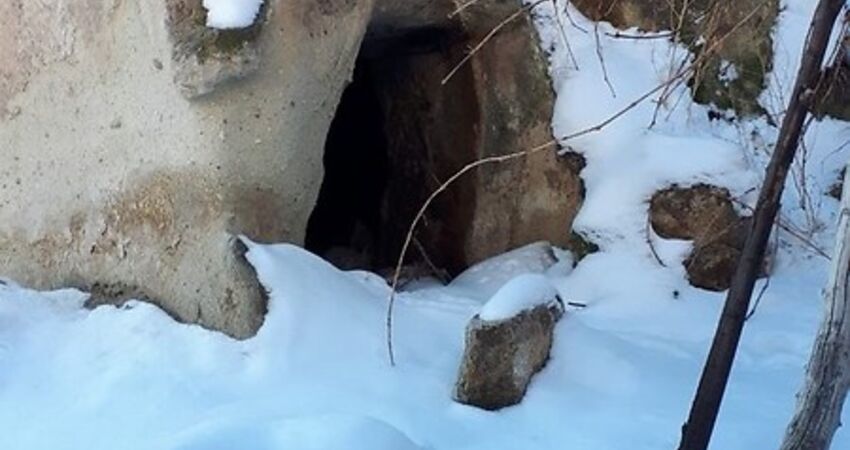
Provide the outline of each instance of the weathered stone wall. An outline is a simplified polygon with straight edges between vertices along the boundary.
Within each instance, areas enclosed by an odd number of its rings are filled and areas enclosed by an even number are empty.
[[[240,261],[231,235],[239,233],[261,241],[300,241],[321,180],[321,156],[326,131],[345,81],[349,77],[372,7],[371,0],[269,2],[263,29],[253,44],[261,57],[252,73],[237,83],[214,83],[215,91],[193,100],[186,99],[178,76],[187,61],[175,52],[169,9],[184,0],[39,2],[13,0],[0,3],[0,183],[0,274],[37,288],[74,286],[93,290],[110,301],[135,296],[154,301],[176,317],[243,337],[253,334],[261,323],[265,304],[251,270]]]

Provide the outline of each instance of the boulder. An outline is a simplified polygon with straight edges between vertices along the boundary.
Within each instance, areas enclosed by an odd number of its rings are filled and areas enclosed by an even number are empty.
[[[199,324],[241,338],[253,335],[262,323],[267,305],[252,269],[243,261],[235,236],[242,234],[261,242],[301,241],[321,182],[323,142],[338,100],[350,74],[372,12],[372,1],[269,1],[254,28],[218,32],[205,27],[201,0],[164,0],[140,2],[117,0],[41,1],[9,0],[0,4],[0,274],[37,289],[72,287],[94,291],[91,305],[137,298],[154,302],[179,320]],[[329,3],[346,7],[320,8]]]
[[[693,240],[693,250],[684,262],[690,283],[697,287],[714,291],[722,291],[729,288],[751,226],[751,217],[741,217],[734,207],[729,190],[706,184],[697,184],[689,187],[672,186],[655,193],[650,201],[649,219],[655,233],[666,239]]]
[[[471,320],[466,329],[465,348],[455,388],[454,397],[456,401],[488,410],[494,410],[517,404],[522,400],[533,376],[544,367],[549,358],[556,324],[564,314],[564,304],[555,290],[542,274],[527,274],[516,277],[499,290]]]
[[[689,187],[682,187],[675,185],[657,192],[653,195],[650,201],[650,221],[654,231],[661,237],[666,239],[701,240],[708,235],[715,235],[726,229],[739,218],[730,199],[729,190],[705,184],[697,184]]]

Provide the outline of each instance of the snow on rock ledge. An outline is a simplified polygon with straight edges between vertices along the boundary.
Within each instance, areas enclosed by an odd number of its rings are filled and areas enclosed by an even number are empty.
[[[224,29],[245,28],[251,26],[255,21],[264,0],[203,0],[203,6],[208,11],[206,25],[211,28]]]
[[[532,377],[543,368],[548,360],[553,340],[555,323],[564,315],[564,306],[556,290],[542,274],[527,274],[516,277],[499,290],[467,326],[465,348],[454,395],[456,401],[489,410],[494,410],[519,403],[524,396]]]
[[[482,302],[491,298],[508,282],[520,275],[531,273],[545,273],[555,266],[563,263],[564,267],[559,267],[560,272],[565,274],[571,272],[573,261],[571,255],[565,252],[562,258],[557,257],[552,246],[549,242],[542,241],[523,246],[480,262],[467,269],[459,275],[450,283],[452,287],[463,290],[465,294],[471,297],[480,298]]]
[[[494,321],[507,320],[518,315],[524,311],[531,310],[538,306],[546,306],[557,307],[561,302],[555,287],[541,274],[524,274],[514,278],[502,287],[482,308],[478,315],[481,320],[488,321]]]

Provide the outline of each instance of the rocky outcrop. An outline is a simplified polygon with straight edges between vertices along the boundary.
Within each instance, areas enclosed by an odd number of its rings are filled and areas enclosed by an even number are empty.
[[[267,0],[256,23],[247,29],[219,31],[206,28],[201,0],[32,2],[15,0],[0,2],[0,248],[0,274],[34,288],[76,287],[94,292],[90,305],[140,298],[156,303],[180,321],[196,323],[242,338],[253,335],[262,322],[266,301],[250,267],[243,262],[235,237],[242,234],[256,241],[301,243],[323,179],[322,155],[328,130],[368,29],[362,54],[373,60],[383,87],[383,108],[394,119],[386,124],[397,175],[388,181],[383,251],[394,256],[414,210],[439,181],[476,158],[505,154],[549,141],[553,95],[530,21],[516,19],[442,86],[439,79],[461,60],[468,43],[477,41],[521,4],[517,0],[471,7],[451,21],[445,16],[458,5],[454,0],[426,1],[362,0]],[[539,239],[562,244],[581,201],[581,184],[576,167],[553,151],[478,170],[450,189],[430,213],[417,239],[445,265],[457,271],[478,260]],[[445,38],[405,55],[396,51],[435,31]]]
[[[517,11],[520,2],[508,1],[475,3],[451,20],[446,19],[462,1],[428,1],[426,9],[410,7],[415,2],[379,2],[379,13],[365,43],[373,73],[380,81],[387,128],[391,174],[387,189],[388,214],[384,219],[385,240],[381,253],[391,261],[397,256],[408,225],[427,196],[468,163],[487,157],[503,155],[529,149],[553,140],[550,127],[554,97],[544,58],[539,49],[533,24],[523,15],[503,28],[466,63],[459,66],[469,48],[481,41],[500,22]],[[544,240],[563,248],[570,238],[570,226],[582,202],[584,190],[575,158],[558,156],[554,149],[525,158],[480,167],[457,181],[438,198],[426,216],[417,236],[436,264],[456,274],[473,263],[531,242]],[[429,42],[431,47],[414,46],[406,53],[386,44],[394,36],[414,43]],[[426,16],[435,19],[427,27],[420,24]],[[404,24],[420,23],[405,29]],[[454,75],[445,79],[456,68]]]
[[[690,187],[675,186],[656,192],[650,201],[649,216],[653,230],[662,238],[671,239],[694,240],[693,250],[684,263],[691,285],[714,291],[728,290],[750,228],[751,218],[740,216],[735,209],[729,192],[725,189],[705,184],[698,184]]]
[[[345,2],[346,8],[321,6],[340,2],[269,1],[261,25],[245,45],[227,33],[205,30],[197,11],[202,0],[33,2],[14,0],[0,3],[0,81],[0,161],[0,274],[32,287],[47,289],[72,286],[96,292],[94,303],[116,302],[132,296],[155,302],[175,317],[244,338],[253,335],[262,322],[266,303],[252,271],[242,260],[233,236],[243,234],[259,241],[301,241],[321,180],[324,137],[340,95],[351,72],[372,8],[371,0]],[[262,63],[240,63],[247,54],[260,56]],[[187,91],[205,96],[191,100],[183,96]],[[180,10],[190,15],[178,20]]]
[[[480,313],[472,318],[466,329],[465,348],[455,388],[454,397],[456,401],[489,410],[494,410],[517,404],[522,400],[533,376],[544,367],[549,358],[556,323],[564,315],[564,305],[554,289],[542,275],[529,274],[519,276],[509,282],[490,299]]]

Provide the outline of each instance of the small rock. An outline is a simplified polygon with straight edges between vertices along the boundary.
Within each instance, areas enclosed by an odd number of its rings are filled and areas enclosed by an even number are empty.
[[[164,66],[161,60],[157,58],[154,58],[152,62],[155,69],[158,70],[162,70]]]
[[[723,291],[729,288],[742,252],[738,249],[722,243],[717,242],[700,247],[696,247],[684,263],[690,284],[696,287],[713,291]]]
[[[564,305],[554,289],[542,275],[529,274],[518,277],[506,284],[470,322],[466,328],[465,349],[453,398],[459,402],[489,410],[494,410],[517,404],[522,400],[533,376],[543,368],[548,360],[553,340],[555,323],[564,315]]]
[[[118,129],[122,127],[122,120],[119,118],[115,118],[109,125],[111,129]]]
[[[730,193],[725,189],[705,184],[698,184],[690,187],[673,186],[655,193],[650,202],[650,220],[654,231],[661,237],[667,239],[682,239],[686,240],[697,239],[701,236],[711,234],[724,228],[739,218],[730,199]]]

